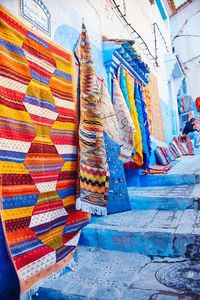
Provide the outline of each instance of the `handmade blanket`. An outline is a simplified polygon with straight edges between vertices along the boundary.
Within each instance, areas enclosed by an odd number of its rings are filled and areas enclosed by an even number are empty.
[[[114,110],[108,90],[104,82],[102,82],[100,86],[100,92],[101,118],[104,132],[109,136],[109,138],[115,142],[120,146],[122,145],[122,143],[119,132],[119,128],[117,119],[116,114]]]
[[[128,94],[129,101],[130,103],[130,107],[131,117],[133,122],[136,129],[135,133],[134,134],[134,147],[135,153],[134,158],[134,162],[139,166],[143,165],[143,154],[142,139],[140,127],[138,119],[138,115],[135,104],[134,93],[132,88],[128,71],[126,71],[126,79]]]
[[[144,118],[143,110],[144,110],[142,101],[139,88],[137,83],[135,80],[135,84],[134,95],[136,108],[137,110],[139,123],[141,131],[142,138],[143,152],[143,158],[144,164],[147,169],[149,168],[149,157],[150,159],[149,147],[147,138],[145,124],[146,126],[146,121]]]
[[[142,172],[147,175],[162,174],[167,174],[168,172],[172,167],[171,165],[165,166],[158,165],[154,164],[155,165],[151,165],[150,164],[149,169],[151,171],[145,170]]]
[[[89,39],[84,23],[82,26],[82,32],[75,50],[75,52],[80,64],[80,123],[79,127],[80,169],[80,182],[79,193],[77,197],[76,207],[85,211],[89,211],[94,214],[103,215],[107,214],[106,205],[108,197],[109,177],[109,172],[106,155],[106,151],[104,143],[103,129],[101,117],[100,94],[98,86],[94,63],[92,56]]]
[[[131,118],[130,113],[124,98],[118,81],[116,77],[114,77],[113,80],[113,104],[116,114],[119,126],[119,130],[122,142],[121,152],[119,156],[120,159],[125,163],[132,161],[132,155],[134,148],[134,136],[135,128]]]
[[[143,97],[143,87],[139,86],[138,87],[139,89],[140,99],[142,107],[143,116],[145,129],[147,141],[147,144],[149,152],[149,158],[151,154],[151,146],[150,133],[149,129],[148,118],[146,110],[145,103]]]
[[[9,251],[20,281],[21,293],[27,290],[38,281],[66,266],[72,258],[80,236],[80,229],[90,220],[90,215],[81,211],[76,211],[75,202],[77,171],[77,131],[75,106],[76,94],[74,83],[74,70],[75,66],[73,54],[52,43],[45,40],[32,32],[0,6],[0,143],[0,173],[2,197],[1,209],[1,217]]]
[[[153,135],[152,118],[152,112],[151,101],[151,97],[148,85],[144,87],[143,97],[144,99],[145,104],[145,108],[147,115],[148,119],[149,131],[151,135]]]

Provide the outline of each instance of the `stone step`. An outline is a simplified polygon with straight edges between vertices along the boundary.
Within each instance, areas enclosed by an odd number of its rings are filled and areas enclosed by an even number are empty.
[[[168,211],[162,210],[142,210],[130,211],[102,217],[93,217],[90,223],[85,227],[82,230],[80,241],[80,245],[89,246],[110,250],[129,252],[143,254],[149,256],[171,257],[188,256],[190,250],[200,245],[200,210],[191,209],[189,210]]]
[[[141,188],[143,186],[163,186],[174,185],[176,186],[181,185],[192,184],[196,184],[200,183],[200,174],[194,173],[189,173],[184,174],[174,174],[154,175],[141,175],[139,178]]]
[[[181,185],[196,184],[200,183],[200,157],[199,155],[196,155],[192,156],[183,156],[178,159],[177,158],[177,163],[171,168],[167,174],[153,175],[141,175],[137,177],[139,178],[135,178],[134,173],[135,175],[135,170],[128,170],[128,175],[126,171],[126,175],[127,181],[128,186],[160,186],[177,185]],[[199,153],[200,155],[200,149],[199,151],[198,149]]]
[[[137,186],[141,187],[156,186],[167,186],[171,185],[175,186],[182,185],[187,185],[191,184],[191,185],[200,183],[200,173],[192,173],[194,172],[188,173],[175,174],[173,173],[166,174],[152,175],[138,175],[136,179],[135,172],[135,170],[126,170],[126,179],[127,185],[128,187]]]
[[[151,299],[164,300],[199,299],[200,287],[198,283],[198,271],[200,267],[199,263],[190,261],[183,258],[174,258],[162,259],[158,258],[152,259],[144,255],[117,251],[112,251],[86,247],[79,247],[76,252],[76,257],[75,259],[77,263],[73,271],[71,271],[57,279],[51,280],[45,283],[40,287],[35,295],[31,299],[36,300],[40,299],[51,300],[55,299],[70,300],[81,300],[85,299],[96,300],[147,300]]]
[[[134,210],[156,209],[161,210],[173,210],[196,209],[200,209],[200,184],[190,185],[168,186],[148,187],[128,187],[129,200],[131,205],[131,209]]]

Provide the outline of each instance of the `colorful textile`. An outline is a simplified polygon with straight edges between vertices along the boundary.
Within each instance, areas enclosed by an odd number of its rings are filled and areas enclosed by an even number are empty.
[[[100,95],[101,107],[101,118],[104,132],[110,137],[110,139],[117,143],[120,147],[122,144],[122,143],[119,132],[119,128],[117,119],[115,111],[113,107],[109,93],[107,88],[104,82],[102,82],[101,85],[100,89],[101,97]]]
[[[167,165],[169,163],[168,159],[166,159],[165,155],[164,155],[162,150],[161,147],[156,147],[158,148],[154,150],[154,155],[155,153],[156,160],[159,165]]]
[[[106,146],[106,150],[109,168],[110,172],[109,195],[109,200],[107,204],[107,212],[108,214],[120,212],[129,210],[131,209],[129,201],[128,193],[127,188],[125,176],[123,165],[123,163],[119,158],[118,160],[118,156],[120,153],[120,146],[113,141],[109,137],[106,133],[104,133],[104,137]]]
[[[169,149],[169,147],[164,150],[166,150],[166,154],[169,161],[170,162],[175,160],[175,157]]]
[[[65,266],[72,258],[80,236],[80,229],[90,220],[90,215],[81,211],[76,211],[75,204],[77,169],[77,133],[75,106],[74,71],[75,64],[73,54],[37,36],[1,7],[0,8],[0,44],[1,50],[0,71],[0,153],[1,157],[0,170],[2,197],[2,204],[1,217],[9,251],[19,278],[22,293],[30,288],[33,284]]]
[[[183,154],[179,146],[179,145],[178,141],[176,137],[174,137],[172,141],[172,145],[173,143],[174,145],[175,146],[177,151],[179,154],[179,156],[182,156]]]
[[[140,97],[140,93],[138,85],[136,81],[135,82],[135,86],[134,93],[135,103],[138,115],[138,119],[140,127],[142,137],[143,155],[143,161],[146,168],[148,169],[150,161],[150,154],[148,142],[149,141],[146,134],[147,133],[145,124],[146,126],[147,119],[144,119],[143,107],[144,103],[142,103],[143,99]]]
[[[158,174],[158,175],[161,174],[167,174],[168,172],[172,167],[171,165],[165,166],[155,164],[150,166],[149,167],[150,171],[146,170],[143,171],[144,174],[149,175],[147,174],[151,175]]]
[[[168,149],[169,151],[174,158],[174,161],[178,156],[171,146],[170,144],[168,147]]]
[[[136,109],[134,95],[130,80],[129,75],[127,70],[126,73],[126,79],[128,95],[128,99],[130,103],[130,111],[132,120],[136,130],[134,134],[134,146],[135,154],[133,158],[135,163],[140,166],[144,165],[143,164],[142,139],[140,127],[138,119],[138,114]]]
[[[197,97],[195,101],[195,105],[197,109],[197,112],[200,112],[200,97]]]
[[[188,155],[189,153],[189,152],[186,145],[184,145],[186,144],[178,140],[178,144],[179,148],[181,151],[182,155]]]
[[[192,143],[189,137],[187,135],[186,138],[186,142],[189,154],[189,155],[193,155],[193,150]]]
[[[175,142],[172,141],[170,144],[171,149],[172,149],[176,156],[177,157],[181,157],[182,155],[181,151],[180,151]]]
[[[119,126],[120,138],[121,136],[122,143],[121,152],[119,156],[119,160],[120,159],[125,163],[133,160],[132,159],[131,157],[134,149],[134,136],[135,128],[133,123],[127,106],[117,79],[114,76],[113,81],[113,106],[115,110]]]
[[[76,208],[85,211],[89,211],[93,214],[104,215],[107,213],[106,208],[108,197],[109,175],[109,171],[106,156],[106,151],[104,143],[103,129],[101,117],[100,95],[95,71],[94,60],[93,62],[89,38],[84,23],[82,26],[82,30],[75,52],[80,64],[80,114],[79,137],[80,169],[80,182],[79,193],[76,204]]]
[[[149,131],[151,135],[153,135],[152,118],[152,113],[151,102],[151,98],[149,89],[148,84],[144,89],[143,96],[145,104],[145,108],[147,115],[148,123],[149,127]]]
[[[167,154],[167,149],[166,149],[162,147],[160,147],[161,150],[168,164],[170,163],[170,159],[169,161]]]
[[[145,129],[147,141],[148,148],[149,152],[149,157],[151,154],[151,145],[150,134],[149,130],[148,119],[145,107],[145,103],[143,98],[143,94],[142,87],[138,86],[139,90],[140,97],[141,101],[142,107],[143,116]]]

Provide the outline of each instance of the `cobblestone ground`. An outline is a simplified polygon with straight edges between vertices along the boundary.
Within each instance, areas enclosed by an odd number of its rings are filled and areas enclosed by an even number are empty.
[[[152,259],[144,255],[128,253],[116,251],[99,250],[91,247],[79,247],[75,259],[77,263],[73,270],[56,280],[47,282],[39,289],[38,294],[34,296],[34,299],[72,299],[80,300],[84,299],[97,300],[115,300],[119,299],[142,300],[177,300],[181,299],[188,300],[200,300],[200,263],[183,258],[169,258],[165,259],[157,258]]]

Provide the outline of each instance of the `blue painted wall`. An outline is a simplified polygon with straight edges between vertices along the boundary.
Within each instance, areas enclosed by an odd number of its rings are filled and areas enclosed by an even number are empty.
[[[74,51],[75,48],[80,35],[81,30],[81,26],[80,28],[80,32],[74,28],[65,24],[59,26],[58,27],[55,32],[54,38],[55,42],[56,42],[65,48],[69,50]],[[96,73],[98,78],[107,80],[106,72],[103,61],[103,53],[102,48],[100,48],[96,47],[91,41],[90,46],[91,44],[92,53],[95,64]],[[89,34],[89,30],[87,27],[88,31],[88,35]]]

